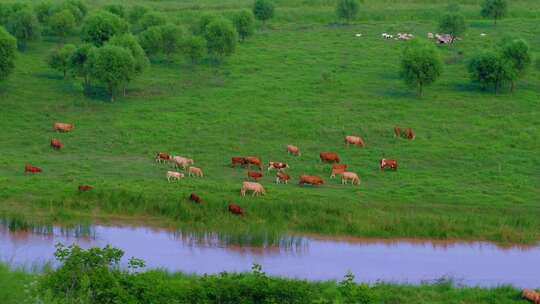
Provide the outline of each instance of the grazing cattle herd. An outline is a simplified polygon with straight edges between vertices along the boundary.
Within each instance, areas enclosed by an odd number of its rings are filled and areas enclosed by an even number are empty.
[[[253,196],[266,195],[266,190],[260,182],[263,177],[262,170],[263,164],[260,158],[253,156],[245,157],[231,157],[231,165],[233,168],[238,167],[247,168],[247,180],[243,182],[240,191],[241,196],[245,196],[250,191]],[[341,184],[345,184],[360,185],[360,178],[356,172],[347,171],[348,165],[340,163],[340,158],[336,152],[321,152],[319,155],[320,161],[324,163],[332,163],[332,166],[330,178],[334,178],[338,175],[341,175]],[[189,177],[196,177],[203,178],[204,174],[202,169],[194,166],[195,160],[181,156],[174,156],[165,152],[160,152],[155,155],[155,162],[160,164],[167,163],[171,163],[174,168],[186,171]],[[276,169],[275,184],[289,184],[291,176],[284,171],[290,168],[289,164],[282,162],[269,162],[267,168],[268,173]],[[310,175],[300,175],[298,184],[301,186],[307,185],[320,186],[325,183],[321,177]],[[344,137],[344,142],[347,148],[352,145],[364,148],[366,145],[364,140],[361,136],[349,135]],[[394,127],[394,137],[399,138],[403,137],[410,140],[415,140],[415,134],[411,128],[406,128],[402,134],[402,128]],[[383,171],[388,168],[394,171],[398,170],[398,164],[396,160],[384,159],[380,159],[380,169]],[[58,122],[53,125],[53,131],[64,132],[70,132],[74,130],[74,124],[62,123]],[[182,179],[186,176],[183,172],[171,171],[167,170],[166,177],[168,182],[178,181]],[[230,203],[227,209],[233,214],[242,216],[246,213],[238,204]],[[293,145],[287,145],[287,153],[298,157],[302,155],[299,148]],[[50,144],[51,147],[56,150],[60,150],[64,148],[64,144],[57,138],[52,138]],[[43,172],[41,168],[26,164],[24,172],[34,174]],[[198,204],[202,204],[202,198],[192,192],[188,199]],[[86,192],[95,188],[89,185],[80,185],[78,188],[79,192]],[[260,171],[253,171],[252,167],[253,167]]]

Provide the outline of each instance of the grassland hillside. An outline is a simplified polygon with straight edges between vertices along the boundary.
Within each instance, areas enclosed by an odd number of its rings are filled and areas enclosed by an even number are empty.
[[[445,64],[443,74],[419,99],[398,76],[401,51],[408,42],[381,39],[381,33],[408,32],[422,39],[430,32],[436,32],[439,17],[447,11],[449,0],[363,1],[358,18],[346,26],[337,21],[333,0],[277,0],[275,17],[263,25],[258,23],[254,36],[239,44],[235,53],[219,65],[206,61],[194,66],[181,55],[171,61],[154,59],[149,69],[128,86],[127,95],[111,103],[105,94],[84,95],[79,80],[64,77],[47,65],[47,57],[58,44],[58,39],[45,35],[17,55],[15,74],[0,83],[0,212],[6,216],[21,215],[36,220],[66,222],[95,219],[108,220],[119,217],[149,218],[185,229],[216,231],[241,235],[286,232],[393,238],[398,237],[489,240],[507,242],[530,243],[540,240],[540,113],[539,109],[540,73],[533,69],[517,83],[514,93],[483,91],[469,80],[466,64],[475,53],[493,47],[505,36],[525,38],[536,58],[540,53],[540,2],[533,0],[511,0],[508,16],[496,25],[480,16],[480,0],[459,0],[460,12],[467,18],[468,30],[455,45],[438,47]],[[246,170],[229,168],[231,156],[260,156],[264,162],[281,161],[289,163],[294,181],[302,174],[323,175],[327,184],[318,188],[274,184],[273,175],[266,175],[262,181],[267,191],[266,196],[241,198],[239,192]],[[165,15],[172,22],[190,27],[204,13],[223,14],[226,18],[238,10],[251,7],[252,2],[243,0],[129,1],[98,1],[88,2],[91,13],[112,2],[131,6],[140,3]],[[186,178],[177,183],[166,182],[167,166],[154,163],[155,152],[167,152],[192,158],[207,174],[203,179]],[[339,179],[329,180],[330,166],[319,162],[318,155],[324,151],[335,151],[362,179],[361,186],[341,185]],[[396,125],[415,129],[416,141],[394,139],[392,129]],[[366,148],[344,147],[343,136],[356,133],[366,139]],[[381,158],[398,159],[399,171],[380,173],[377,163]],[[51,129],[56,121],[75,123],[74,133],[56,134]],[[245,208],[248,216],[241,218],[228,214],[226,205],[233,201]],[[43,174],[31,176],[23,172],[27,162],[43,168]],[[292,143],[302,148],[302,157],[287,156],[285,146]],[[54,152],[48,145],[54,136],[62,140],[66,148]],[[190,204],[186,197],[194,191],[206,201],[201,205]],[[77,185],[92,184],[96,190],[78,194]],[[80,44],[78,33],[67,37],[68,43]]]

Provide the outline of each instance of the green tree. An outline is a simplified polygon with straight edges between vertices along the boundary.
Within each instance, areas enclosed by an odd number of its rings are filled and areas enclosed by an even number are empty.
[[[498,20],[503,18],[507,15],[508,9],[508,4],[506,0],[484,0],[481,10],[481,15],[485,18],[489,18],[494,20],[494,24],[496,25]]]
[[[424,86],[434,83],[439,78],[442,72],[442,62],[437,50],[433,45],[416,41],[405,48],[402,55],[401,62],[400,76],[408,86],[416,88],[418,96],[422,97]]]
[[[344,19],[348,22],[356,18],[357,15],[359,10],[359,5],[357,1],[358,0],[338,0],[337,4],[336,11],[338,18]]]
[[[132,24],[136,24],[143,16],[149,12],[149,10],[147,7],[139,5],[135,5],[129,10],[128,17],[130,23]]]
[[[161,34],[161,49],[166,56],[170,60],[173,54],[177,53],[181,49],[182,43],[186,36],[186,32],[184,28],[170,23],[159,27]]]
[[[43,24],[47,23],[48,19],[51,15],[53,6],[51,2],[43,1],[36,5],[34,8],[35,13],[38,20],[41,24]]]
[[[12,8],[11,5],[4,3],[0,3],[0,26],[4,26],[7,25],[9,16],[10,16],[12,12]]]
[[[274,4],[269,0],[255,0],[253,7],[253,13],[256,19],[260,20],[264,23],[268,20],[274,17]]]
[[[67,0],[67,1],[56,3],[58,4],[53,5],[49,13],[49,15],[54,15],[54,14],[64,10],[69,10],[75,18],[76,22],[77,25],[81,24],[82,21],[86,15],[88,10],[86,6],[83,2],[75,0]]]
[[[255,27],[255,20],[253,15],[250,11],[246,10],[242,10],[233,16],[233,22],[238,34],[242,41],[248,37],[253,35]]]
[[[162,38],[162,32],[158,26],[153,26],[142,32],[138,35],[138,39],[141,46],[144,50],[147,55],[151,57],[156,55],[161,52]]]
[[[460,14],[452,13],[444,15],[440,20],[439,23],[439,31],[446,34],[450,35],[452,44],[456,38],[461,35],[466,31],[467,27],[464,16]]]
[[[144,31],[153,26],[159,26],[164,25],[167,23],[167,19],[162,15],[158,13],[153,12],[149,12],[149,13],[144,14],[140,19],[136,27],[138,32],[140,32]]]
[[[15,60],[17,44],[16,39],[7,32],[4,28],[0,26],[0,81],[5,79],[13,72],[15,65]]]
[[[125,49],[129,50],[134,59],[135,63],[135,74],[141,74],[149,65],[149,61],[147,56],[145,52],[134,35],[130,34],[123,34],[118,36],[114,36],[109,40],[108,44],[125,48]]]
[[[237,34],[231,22],[228,20],[221,18],[213,21],[207,26],[205,36],[207,43],[208,53],[215,56],[218,59],[222,59],[223,57],[231,55],[235,51],[237,40]]]
[[[205,39],[199,36],[192,35],[186,39],[184,44],[183,51],[190,60],[192,64],[194,64],[201,60],[204,56],[207,48]]]
[[[112,36],[128,32],[128,25],[126,21],[119,17],[107,11],[101,11],[87,18],[84,23],[81,31],[82,33],[82,40],[86,42],[92,43],[97,46],[101,46],[111,38]]]
[[[91,78],[99,81],[105,85],[111,97],[111,101],[114,101],[116,94],[122,86],[125,90],[125,85],[131,81],[135,74],[135,61],[129,50],[121,47],[110,45],[105,45],[104,47],[98,48],[92,52],[89,60],[89,64],[91,68]]]
[[[76,47],[71,44],[67,44],[62,47],[55,50],[51,53],[48,59],[48,63],[51,68],[59,71],[63,73],[63,77],[66,78],[67,76],[68,70],[70,66],[71,57],[76,52]]]
[[[126,12],[124,6],[120,4],[110,4],[105,6],[104,5],[104,9],[109,12],[118,16],[122,18],[125,18],[126,16]]]
[[[509,61],[503,59],[501,55],[493,51],[487,51],[473,57],[467,66],[472,80],[479,83],[484,90],[491,86],[493,87],[496,93],[498,93],[503,85],[514,80],[516,76],[515,72]]]
[[[77,48],[71,56],[69,64],[69,68],[77,77],[81,77],[83,80],[83,86],[85,93],[88,89],[90,84],[90,78],[91,68],[89,64],[89,60],[90,54],[94,51],[95,47],[93,44],[86,43],[77,47]]]
[[[338,289],[340,293],[344,304],[369,304],[374,303],[374,297],[368,285],[366,284],[356,284],[354,281],[354,275],[350,272],[345,275],[344,281],[339,282]]]
[[[76,20],[70,10],[65,9],[52,15],[48,20],[48,23],[52,31],[56,36],[60,37],[61,43],[65,42],[65,37],[74,30],[76,24]]]
[[[503,43],[500,50],[501,51],[502,59],[508,61],[512,67],[514,71],[516,78],[511,80],[511,90],[514,91],[515,87],[515,80],[518,78],[523,77],[526,73],[531,64],[532,60],[529,47],[525,41],[521,39],[511,39],[504,42]]]
[[[10,33],[17,39],[18,45],[21,50],[25,50],[28,42],[38,39],[40,36],[40,29],[38,21],[32,10],[28,9],[21,9],[11,14],[8,19],[8,24],[7,28]]]
[[[204,35],[206,31],[206,28],[210,23],[218,18],[216,15],[207,13],[202,15],[199,19],[197,24],[193,31],[196,34],[200,35]]]

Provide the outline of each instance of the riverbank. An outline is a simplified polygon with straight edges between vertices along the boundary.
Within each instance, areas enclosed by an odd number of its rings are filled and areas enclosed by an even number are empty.
[[[146,299],[152,298],[152,303],[158,304],[165,303],[204,303],[235,303],[239,303],[257,292],[262,292],[261,296],[265,299],[272,299],[291,300],[283,303],[344,303],[340,291],[340,285],[336,282],[312,282],[274,278],[262,280],[259,274],[245,273],[236,275],[199,277],[180,273],[168,273],[160,271],[151,271],[139,274],[132,278],[138,299],[134,303],[147,304]],[[510,287],[502,287],[489,289],[479,288],[457,288],[452,282],[442,280],[435,284],[416,286],[410,285],[378,284],[370,288],[368,292],[372,303],[391,304],[391,303],[410,304],[426,303],[437,304],[463,303],[478,304],[487,303],[492,304],[527,303],[520,299],[520,290]],[[40,294],[35,292],[34,288],[41,279],[42,275],[28,272],[11,270],[5,265],[0,264],[0,298],[3,304],[13,304],[30,303]],[[265,290],[256,290],[262,286],[266,286]]]

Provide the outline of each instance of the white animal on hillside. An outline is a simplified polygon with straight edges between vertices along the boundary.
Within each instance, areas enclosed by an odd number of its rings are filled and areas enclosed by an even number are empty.
[[[172,171],[168,171],[167,174],[167,178],[168,182],[171,182],[171,180],[181,180],[179,179],[184,178],[184,174],[179,172]]]

